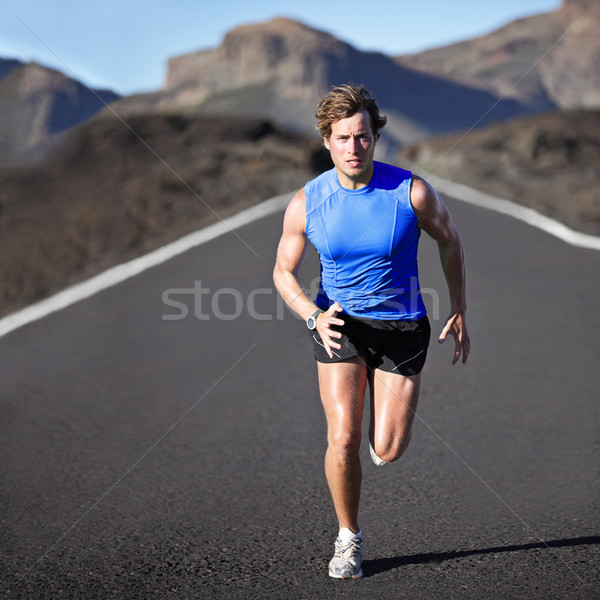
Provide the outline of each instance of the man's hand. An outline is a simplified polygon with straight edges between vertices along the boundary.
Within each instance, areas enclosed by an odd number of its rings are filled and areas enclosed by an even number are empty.
[[[344,321],[336,317],[338,313],[343,310],[341,306],[338,302],[335,302],[328,310],[318,315],[316,322],[316,329],[322,340],[326,351],[329,357],[332,358],[334,354],[333,349],[340,349],[341,345],[335,341],[336,337],[338,339],[342,337],[341,332],[334,331],[329,328],[333,325],[341,326],[344,325]]]
[[[470,340],[467,329],[466,317],[464,313],[455,313],[449,317],[444,328],[439,337],[438,342],[443,344],[448,334],[453,335],[455,342],[455,349],[452,364],[454,365],[459,360],[462,350],[462,363],[466,364],[470,350]]]

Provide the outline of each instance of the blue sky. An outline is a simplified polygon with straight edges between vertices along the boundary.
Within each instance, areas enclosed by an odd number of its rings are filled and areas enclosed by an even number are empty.
[[[484,34],[517,18],[558,9],[561,0],[503,0],[499,2],[431,0],[385,0],[378,2],[303,0],[292,2],[268,0],[243,1],[158,0],[3,0],[0,9],[0,57],[37,62],[55,68],[94,87],[108,88],[121,94],[155,90],[162,86],[166,73],[166,62],[169,57],[218,46],[227,31],[241,24],[264,21],[277,16],[288,16],[330,33],[362,50],[377,50],[389,54],[411,53]]]

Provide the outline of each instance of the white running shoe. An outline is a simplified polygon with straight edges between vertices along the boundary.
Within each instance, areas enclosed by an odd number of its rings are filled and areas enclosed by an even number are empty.
[[[362,577],[362,544],[363,542],[361,532],[356,534],[347,528],[342,528],[339,533],[335,542],[335,553],[329,564],[329,576],[334,578],[343,579],[354,579]]]
[[[371,444],[369,444],[371,458],[375,465],[378,466],[385,466],[391,463],[387,462],[389,461],[385,461],[378,456],[375,451]]]

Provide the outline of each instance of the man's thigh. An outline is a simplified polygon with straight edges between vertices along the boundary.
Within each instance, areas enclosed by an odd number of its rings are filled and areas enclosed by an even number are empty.
[[[371,390],[371,417],[370,434],[371,442],[375,447],[402,446],[407,443],[417,407],[420,389],[421,375],[406,376],[376,369],[369,373],[369,382]]]
[[[329,428],[334,430],[359,431],[362,418],[364,399],[368,376],[366,363],[361,356],[332,363],[317,362],[320,393]]]

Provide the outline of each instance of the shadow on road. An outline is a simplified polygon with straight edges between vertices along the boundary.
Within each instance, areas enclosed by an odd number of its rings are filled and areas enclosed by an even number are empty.
[[[600,536],[581,537],[524,544],[518,544],[480,549],[420,554],[368,560],[363,561],[363,568],[364,578],[410,564],[417,564],[442,562],[448,560],[476,555],[495,554],[500,553],[534,549],[554,548],[596,544],[600,544]]]

